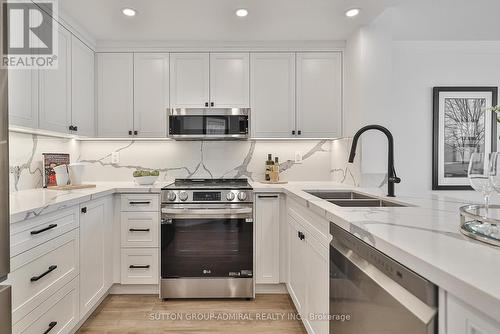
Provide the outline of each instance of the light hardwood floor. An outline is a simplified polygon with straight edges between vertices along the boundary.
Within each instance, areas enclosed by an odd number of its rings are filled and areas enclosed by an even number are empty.
[[[157,296],[145,295],[110,295],[104,301],[84,324],[78,333],[124,333],[143,333],[147,334],[166,333],[173,333],[186,334],[191,333],[204,334],[222,333],[243,334],[281,334],[302,334],[306,332],[301,322],[295,318],[296,311],[288,294],[257,295],[255,300],[250,301],[244,300],[174,300],[160,301]],[[206,320],[211,316],[212,320]]]

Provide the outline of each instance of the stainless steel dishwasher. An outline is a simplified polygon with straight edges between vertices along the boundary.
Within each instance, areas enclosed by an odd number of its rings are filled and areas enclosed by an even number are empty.
[[[330,334],[437,334],[438,291],[435,285],[377,250],[360,239],[331,223],[330,231],[333,237],[330,247]]]

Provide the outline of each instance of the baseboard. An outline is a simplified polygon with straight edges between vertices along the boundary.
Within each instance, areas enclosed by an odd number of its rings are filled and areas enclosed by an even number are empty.
[[[256,294],[288,294],[288,292],[285,284],[256,284]]]
[[[110,292],[110,294],[144,294],[159,295],[159,286],[158,284],[150,285],[129,285],[115,284],[111,287]]]

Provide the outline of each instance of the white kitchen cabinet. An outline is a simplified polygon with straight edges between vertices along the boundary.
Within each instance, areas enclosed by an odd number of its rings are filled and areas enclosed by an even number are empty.
[[[333,138],[340,137],[342,133],[342,58],[341,53],[329,52],[330,53],[297,53],[297,60],[297,133],[299,138]]]
[[[108,199],[104,198],[85,203],[80,206],[81,210],[80,223],[80,315],[83,317],[91,310],[104,295],[109,288],[112,280],[112,244],[110,241],[112,238],[112,224],[113,222],[111,214],[112,202]]]
[[[153,53],[151,54],[134,54],[134,131],[138,131],[136,136],[143,138],[160,137],[166,137],[167,115],[167,109],[169,106],[169,54],[162,54]]]
[[[295,103],[295,53],[253,53],[251,56],[251,105],[252,109],[251,114],[251,126],[252,138],[284,138],[295,137],[296,124]]]
[[[95,85],[95,65],[95,57],[94,52],[76,37],[72,36],[72,49],[71,66],[72,70],[71,85],[71,101],[72,105],[71,110],[71,125],[76,128],[73,133],[84,136],[95,136],[95,101],[94,97]]]
[[[280,283],[279,271],[280,267],[280,253],[279,255],[280,247],[279,236],[280,228],[280,199],[278,194],[257,194],[255,208],[256,248],[256,284],[276,284]]]
[[[466,303],[450,294],[446,292],[446,333],[439,333],[442,334],[496,334],[500,333],[500,322],[490,318]],[[445,312],[441,308],[439,312]]]
[[[133,79],[134,75],[133,71],[134,59],[133,54],[129,53],[100,53],[97,57],[97,71],[98,75],[97,82],[98,116],[98,136],[103,137],[121,138],[132,137],[133,133],[133,92],[134,86]]]
[[[121,212],[121,243],[122,247],[135,248],[139,247],[146,248],[155,248],[159,247],[159,238],[160,216],[159,212]]]
[[[249,88],[250,82],[249,53],[210,53],[210,106],[216,108],[248,108],[250,104],[250,93]]]
[[[172,108],[201,108],[208,107],[209,99],[209,88],[210,58],[208,53],[172,53],[170,56],[170,104]]]
[[[307,275],[306,268],[308,259],[307,256],[307,245],[304,241],[300,239],[303,229],[293,217],[288,216],[290,245],[289,254],[289,292],[291,297],[295,304],[297,310],[302,316],[306,316],[306,295]]]
[[[71,98],[71,33],[63,27],[59,25],[58,30],[58,64],[57,69],[43,69],[39,71],[39,126],[41,129],[64,133],[68,133],[71,120],[71,109],[72,105]]]
[[[9,69],[8,74],[8,82],[9,124],[19,126],[31,128],[38,128],[38,70]]]
[[[121,250],[121,284],[158,284],[159,278],[159,252],[158,248],[125,248]]]

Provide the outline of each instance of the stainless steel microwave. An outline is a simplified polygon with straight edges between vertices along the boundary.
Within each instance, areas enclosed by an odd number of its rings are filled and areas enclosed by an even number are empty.
[[[180,140],[244,140],[249,138],[249,117],[250,109],[248,108],[186,108],[173,108],[169,109],[168,126],[169,131],[168,136],[173,139]]]

